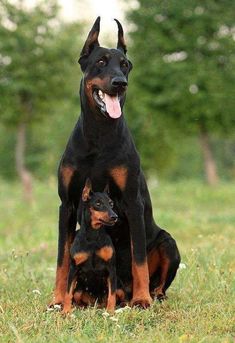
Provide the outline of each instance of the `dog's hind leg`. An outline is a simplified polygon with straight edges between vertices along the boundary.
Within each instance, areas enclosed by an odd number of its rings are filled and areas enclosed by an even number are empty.
[[[150,278],[150,291],[153,296],[160,300],[164,299],[166,295],[166,290],[171,284],[175,277],[180,261],[180,255],[175,241],[166,231],[162,230],[156,239],[155,244],[149,252],[148,255],[148,263]]]

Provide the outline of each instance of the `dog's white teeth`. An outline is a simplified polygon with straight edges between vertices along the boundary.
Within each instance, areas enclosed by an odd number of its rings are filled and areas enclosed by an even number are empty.
[[[103,100],[104,98],[104,94],[100,89],[98,92],[99,97]]]

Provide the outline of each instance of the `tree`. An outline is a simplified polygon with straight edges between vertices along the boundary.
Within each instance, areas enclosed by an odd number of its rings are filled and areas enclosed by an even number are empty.
[[[218,180],[215,161],[211,147],[210,140],[212,135],[222,135],[232,133],[235,127],[234,111],[235,99],[234,93],[235,71],[235,52],[234,45],[235,31],[234,22],[235,2],[231,0],[218,1],[214,0],[202,1],[198,0],[176,1],[139,0],[139,7],[131,11],[128,17],[132,23],[134,28],[131,33],[132,45],[130,51],[135,67],[132,92],[134,99],[132,103],[136,117],[129,119],[133,122],[138,117],[140,122],[139,131],[149,125],[149,130],[146,136],[151,138],[151,148],[156,150],[156,145],[165,129],[177,128],[179,135],[188,135],[197,134],[200,141],[205,163],[205,170],[207,181],[211,184],[215,184]]]
[[[69,96],[74,93],[71,88],[75,84],[66,80],[70,78],[73,79],[74,71],[72,67],[75,63],[75,58],[78,54],[78,33],[75,37],[75,28],[79,32],[79,26],[70,24],[65,25],[58,20],[58,6],[56,0],[42,1],[37,3],[35,7],[28,9],[22,0],[15,3],[11,3],[5,0],[0,0],[0,62],[1,66],[0,83],[0,91],[1,95],[0,106],[1,120],[5,125],[14,129],[16,133],[15,160],[17,172],[22,182],[26,199],[30,201],[32,197],[32,178],[25,162],[25,154],[27,146],[26,133],[32,123],[40,123],[43,118],[51,114],[55,108]]]

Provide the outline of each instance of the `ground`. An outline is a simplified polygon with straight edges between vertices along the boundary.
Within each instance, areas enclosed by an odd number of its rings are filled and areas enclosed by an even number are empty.
[[[35,181],[34,202],[31,207],[23,202],[19,184],[0,181],[0,211],[1,215],[0,228],[0,342],[62,342],[124,342],[146,343],[155,342],[204,342],[208,343],[217,342],[229,343],[234,342],[235,332],[235,291],[234,282],[235,260],[234,238],[235,220],[235,183],[224,183],[215,188],[208,187],[204,183],[188,181],[172,184],[161,182],[157,184],[153,181],[149,183],[153,201],[155,217],[160,225],[168,230],[176,238],[182,257],[182,264],[175,280],[168,292],[168,300],[161,304],[157,302],[148,310],[128,309],[107,317],[103,310],[92,308],[85,310],[77,310],[69,317],[64,319],[59,312],[46,312],[46,304],[51,300],[55,274],[55,266],[57,246],[57,217],[59,202],[56,192],[56,182],[53,178],[45,182]]]

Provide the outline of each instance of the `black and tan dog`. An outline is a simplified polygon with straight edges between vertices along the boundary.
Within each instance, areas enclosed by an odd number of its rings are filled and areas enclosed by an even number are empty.
[[[72,299],[76,288],[75,297],[77,304],[83,303],[87,304],[93,303],[92,298],[99,303],[103,302],[107,299],[106,311],[113,312],[116,304],[116,295],[117,281],[116,274],[115,253],[111,238],[105,231],[105,226],[112,226],[117,222],[118,216],[113,210],[113,202],[109,197],[106,191],[102,192],[92,192],[90,180],[88,178],[82,194],[81,213],[81,223],[80,230],[78,230],[71,248],[71,260],[67,286],[67,290],[65,295],[63,312],[68,314],[71,310]]]
[[[118,27],[118,38],[117,49],[108,49],[100,46],[98,40],[100,25],[100,18],[98,17],[89,34],[82,50],[79,62],[84,75],[82,79],[80,88],[81,114],[69,140],[59,166],[59,195],[61,199],[59,222],[59,235],[56,283],[53,303],[63,303],[65,294],[69,268],[69,251],[74,238],[77,219],[77,211],[85,180],[89,177],[95,187],[95,191],[102,191],[108,182],[110,186],[110,196],[114,200],[120,220],[112,229],[110,233],[116,252],[116,265],[118,277],[131,292],[132,299],[130,304],[147,307],[151,304],[152,300],[149,292],[153,292],[159,297],[163,296],[176,274],[180,260],[180,256],[174,239],[165,231],[156,225],[153,218],[151,200],[143,173],[140,166],[140,159],[129,131],[123,113],[123,108],[128,81],[128,75],[133,66],[126,56],[126,47],[121,24],[116,20]]]

